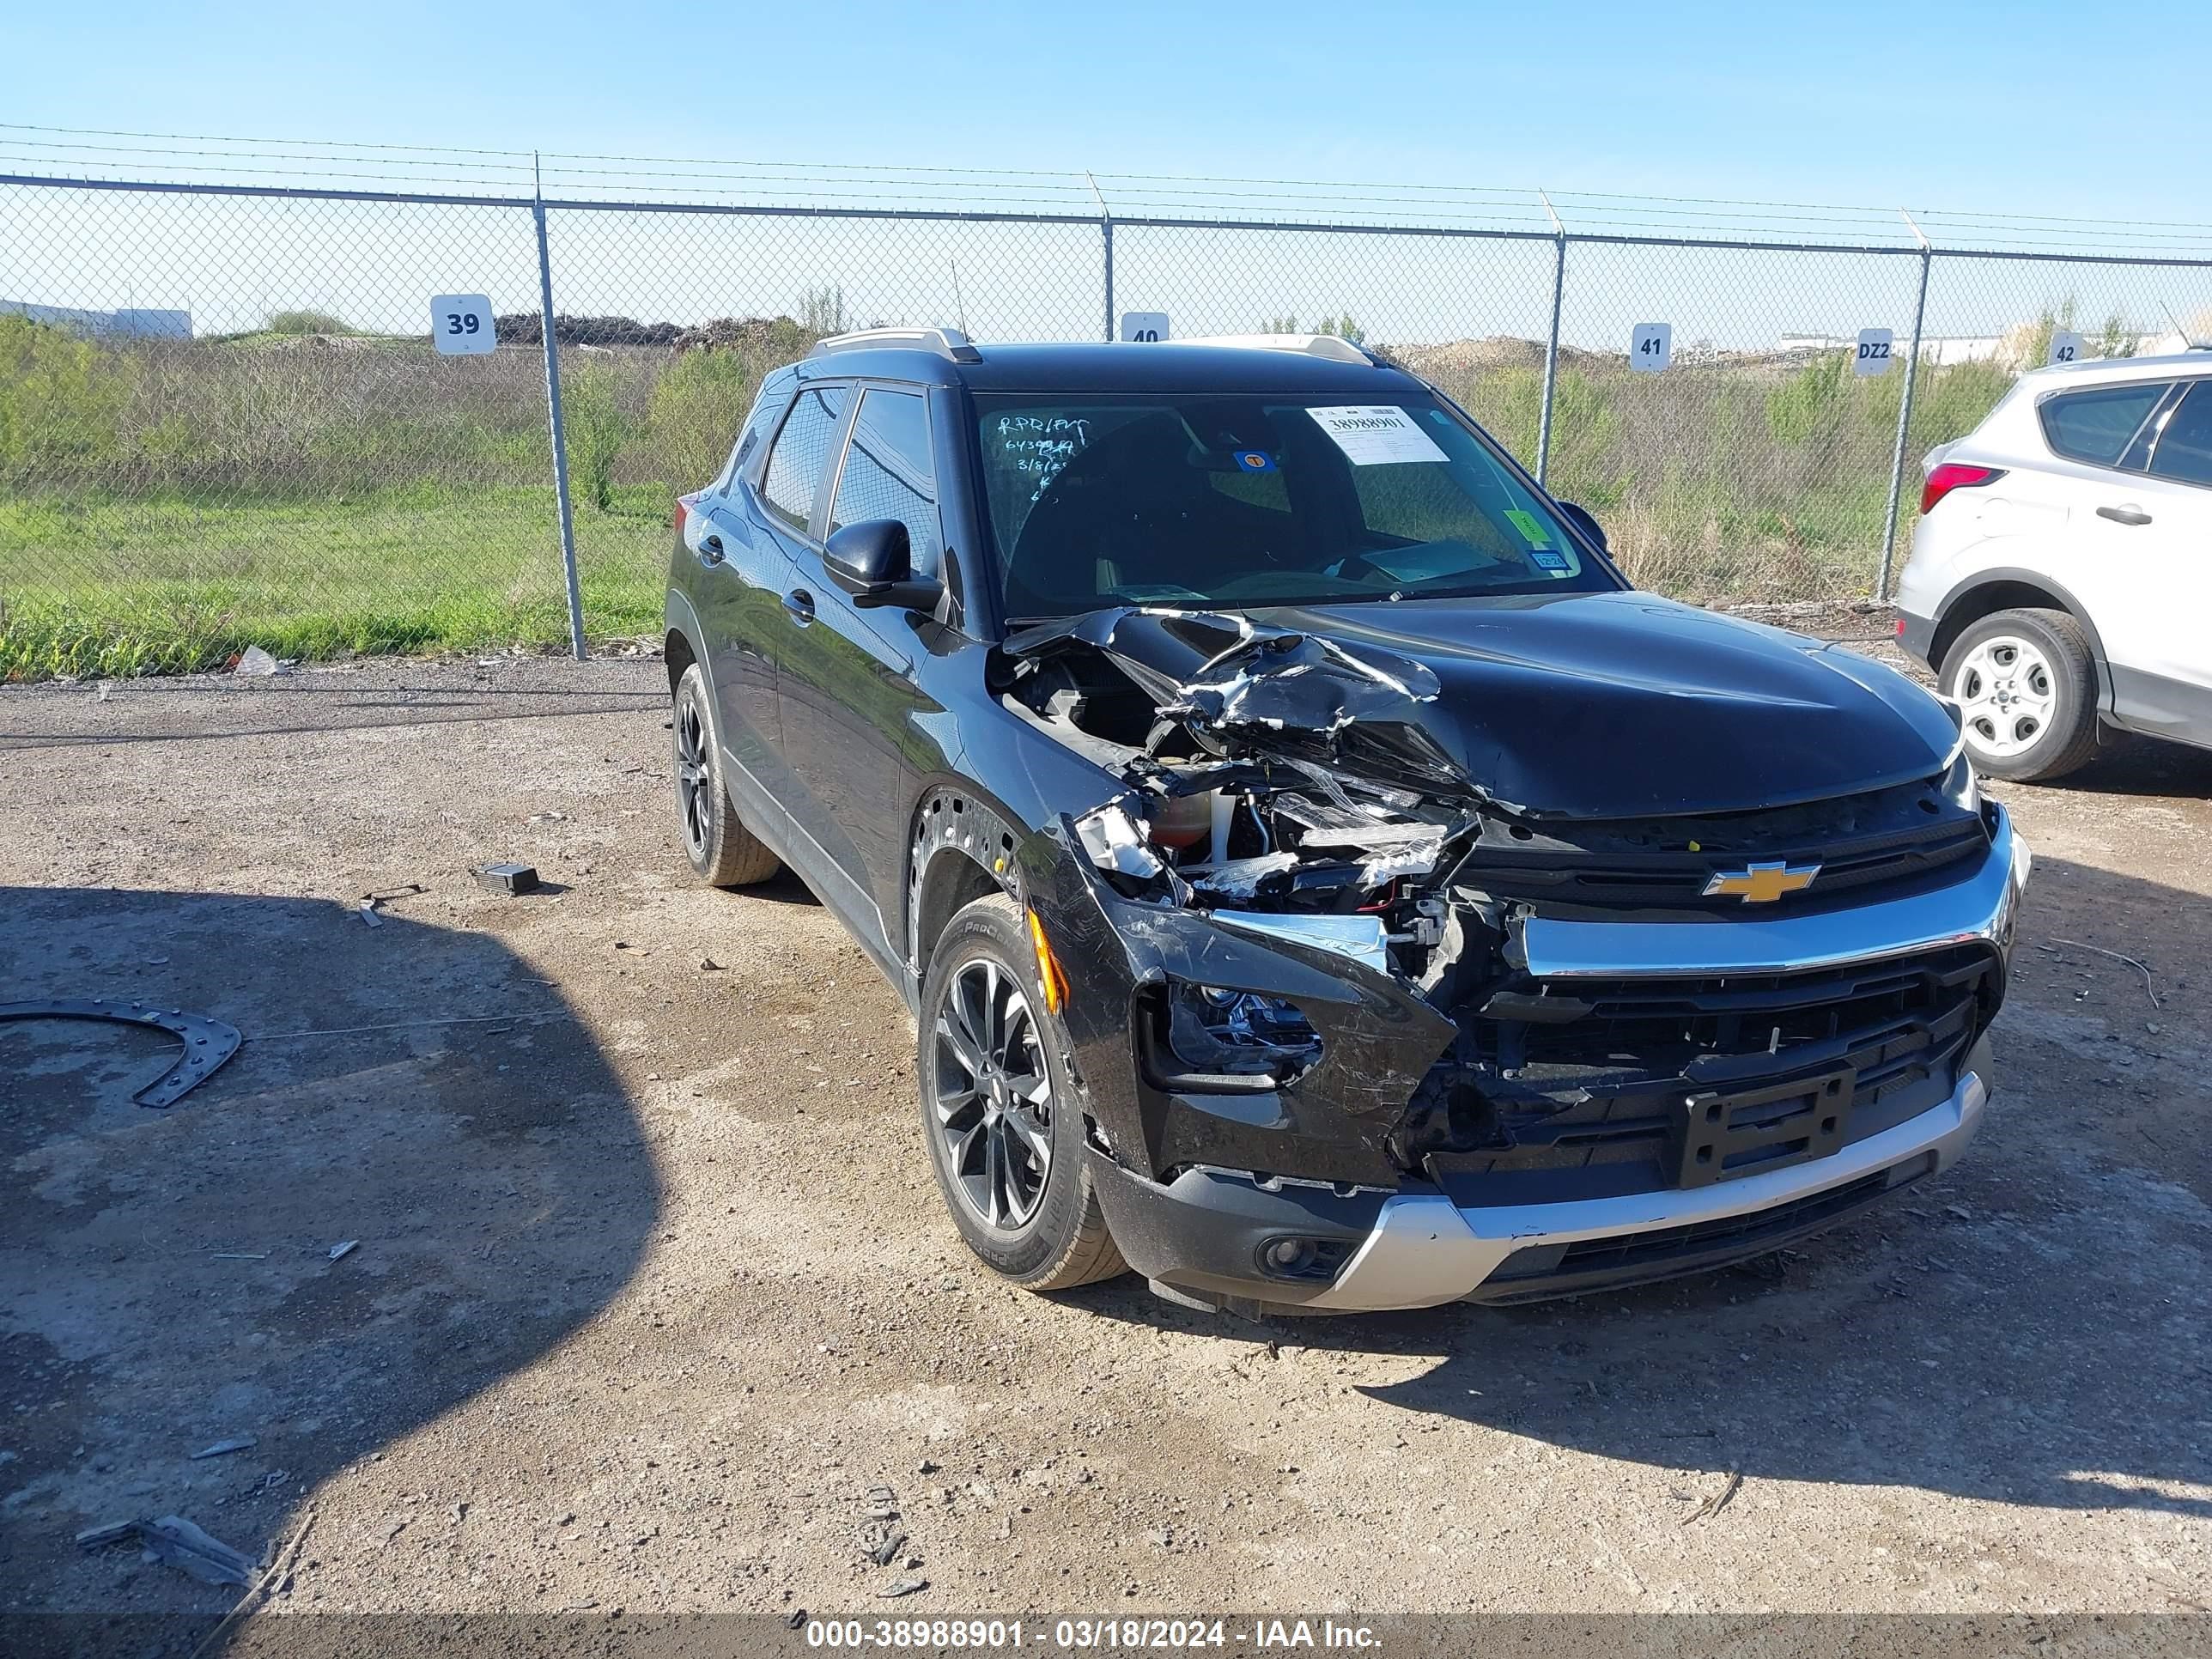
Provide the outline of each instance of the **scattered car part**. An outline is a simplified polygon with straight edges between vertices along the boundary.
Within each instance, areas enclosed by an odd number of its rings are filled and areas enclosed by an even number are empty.
[[[479,881],[487,887],[511,896],[521,896],[537,890],[539,885],[538,873],[533,866],[509,862],[485,866],[477,872]]]
[[[173,1515],[155,1519],[139,1518],[90,1528],[75,1535],[77,1544],[89,1549],[134,1539],[143,1545],[148,1557],[176,1567],[204,1583],[242,1587],[249,1585],[252,1563],[248,1557],[215,1538],[191,1521]]]
[[[118,1002],[100,999],[59,999],[44,1001],[21,1001],[0,1004],[0,1020],[43,1018],[102,1020],[141,1025],[167,1031],[182,1040],[185,1053],[162,1075],[134,1094],[133,1099],[147,1108],[167,1109],[234,1055],[243,1040],[238,1030],[219,1020],[173,1009],[165,1011],[133,1002]]]

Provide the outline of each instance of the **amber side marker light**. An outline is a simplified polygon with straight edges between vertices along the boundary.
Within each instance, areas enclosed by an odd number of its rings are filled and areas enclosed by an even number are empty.
[[[1035,953],[1041,987],[1048,1012],[1056,1015],[1061,1012],[1066,1000],[1067,982],[1054,955],[1036,913],[1030,909],[1026,912],[1028,927]]]

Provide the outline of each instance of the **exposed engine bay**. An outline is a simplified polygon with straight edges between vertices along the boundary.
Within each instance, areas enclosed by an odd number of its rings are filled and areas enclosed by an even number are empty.
[[[1802,1073],[1848,1095],[1926,1083],[1994,1014],[2002,973],[1986,951],[1816,985],[1735,981],[1670,996],[1643,988],[1569,988],[1529,976],[1518,925],[1529,914],[1724,918],[1741,901],[1712,890],[1717,867],[1815,848],[1832,872],[1827,887],[1948,878],[1933,872],[1988,848],[1988,826],[1966,770],[1756,812],[1684,810],[1596,818],[1497,799],[1472,772],[1437,720],[1440,682],[1431,666],[1373,644],[1267,625],[1242,616],[1152,607],[1097,611],[1017,631],[1001,648],[997,691],[1003,704],[1123,781],[1124,793],[1071,818],[1084,857],[1122,899],[1200,912],[1218,926],[1326,951],[1383,976],[1449,1020],[1457,1033],[1382,1139],[1392,1164],[1432,1178],[1659,1159],[1673,1182],[1744,1172],[1686,1173],[1677,1103],[1684,1089]],[[1255,993],[1175,982],[1159,998],[1158,1045],[1179,1067],[1178,1087],[1291,1089],[1320,1059],[1322,1038],[1291,1001]]]

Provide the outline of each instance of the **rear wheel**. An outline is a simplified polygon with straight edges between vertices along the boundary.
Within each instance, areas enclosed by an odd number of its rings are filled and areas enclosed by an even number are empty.
[[[923,1131],[948,1208],[969,1247],[994,1273],[1030,1290],[1055,1291],[1115,1276],[1126,1270],[1099,1208],[1084,1150],[1084,1125],[1052,1040],[1024,917],[1011,898],[994,894],[970,903],[951,919],[937,945],[923,988],[917,1055]]]
[[[2093,757],[2097,746],[2095,666],[2086,634],[2076,618],[2063,611],[2023,608],[1996,612],[1969,626],[1947,651],[1941,672],[1941,688],[1962,708],[1964,743],[1977,769],[1991,776],[2021,781],[2052,779],[2078,769]]]
[[[711,709],[702,670],[696,663],[685,668],[676,686],[672,726],[679,829],[688,859],[696,873],[712,886],[735,887],[759,883],[775,874],[780,867],[778,857],[744,827],[729,800],[714,738]]]

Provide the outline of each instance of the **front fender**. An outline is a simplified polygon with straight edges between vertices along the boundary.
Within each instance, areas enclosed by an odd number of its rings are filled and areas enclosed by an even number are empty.
[[[1383,1146],[1414,1090],[1456,1034],[1452,1024],[1401,983],[1348,958],[1291,940],[1261,940],[1218,926],[1200,911],[1121,897],[1092,869],[1065,820],[1026,840],[1018,854],[1023,892],[1037,915],[1069,986],[1061,1021],[1096,1126],[1118,1163],[1156,1180],[1194,1164],[1322,1181],[1396,1188],[1400,1174]],[[1173,980],[1279,996],[1296,1003],[1322,1037],[1322,1060],[1299,1078],[1269,1091],[1230,1094],[1164,1091],[1144,1078],[1135,1037],[1142,992]]]

